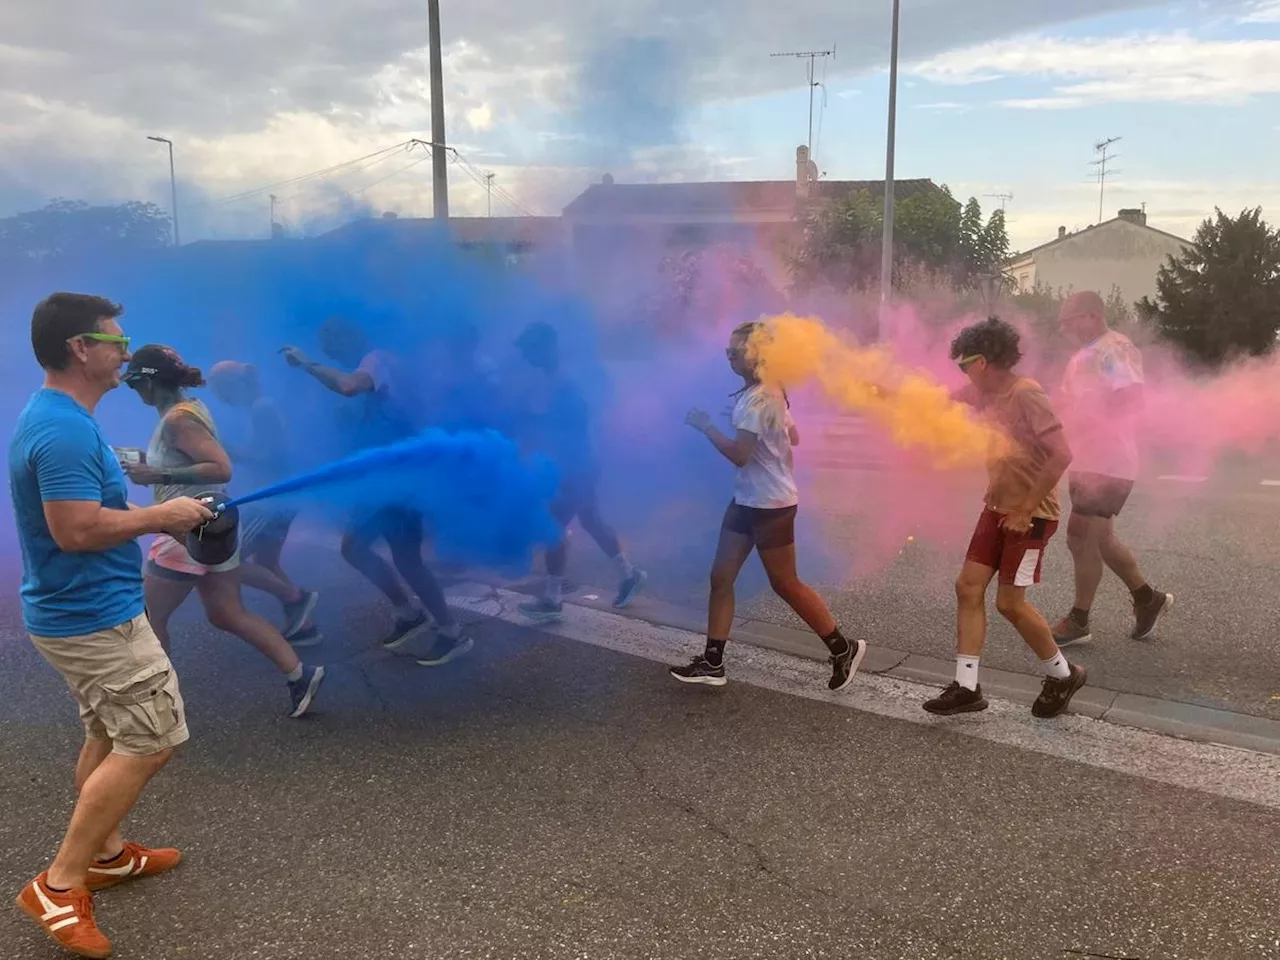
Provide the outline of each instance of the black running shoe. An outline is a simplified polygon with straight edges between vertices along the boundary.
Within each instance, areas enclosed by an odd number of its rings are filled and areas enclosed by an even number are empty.
[[[1087,678],[1087,671],[1082,667],[1073,664],[1069,666],[1070,674],[1067,678],[1046,677],[1043,683],[1042,691],[1032,706],[1032,715],[1038,718],[1050,718],[1058,716],[1066,710],[1074,694],[1085,685]]]
[[[318,646],[323,641],[323,635],[318,627],[312,625],[285,637],[287,642],[296,649]]]
[[[962,713],[982,711],[988,709],[988,703],[982,695],[980,683],[973,691],[964,687],[957,681],[953,681],[939,696],[922,704],[925,710],[936,715],[948,716]]]
[[[1135,627],[1131,635],[1131,639],[1142,641],[1150,639],[1154,636],[1157,624],[1161,617],[1171,609],[1174,599],[1173,594],[1163,593],[1156,593],[1148,604],[1134,605]]]
[[[723,686],[727,683],[723,663],[719,665],[713,665],[703,656],[698,656],[693,659],[689,665],[670,668],[670,674],[676,679],[684,683],[714,686]]]
[[[433,625],[424,611],[419,613],[415,618],[408,620],[397,619],[393,628],[390,632],[380,643],[383,648],[390,651],[397,651],[430,629]]]
[[[829,684],[829,689],[833,691],[841,691],[848,687],[852,681],[867,650],[867,644],[860,640],[853,639],[847,641],[848,648],[845,653],[833,655],[829,658],[832,666],[832,674]]]
[[[291,701],[291,707],[290,718],[296,718],[301,717],[309,710],[325,676],[325,668],[321,666],[304,666],[302,676],[296,681],[289,681],[288,685]]]
[[[444,665],[471,651],[474,645],[470,637],[460,634],[455,637],[451,637],[439,632],[434,642],[425,654],[417,659],[417,664],[432,667]]]
[[[297,601],[283,605],[285,622],[282,634],[287,639],[292,639],[302,628],[314,611],[320,595],[314,591],[302,590]]]

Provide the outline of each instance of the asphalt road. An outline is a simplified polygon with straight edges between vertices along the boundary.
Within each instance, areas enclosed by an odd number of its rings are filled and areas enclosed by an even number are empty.
[[[1280,474],[1267,463],[1245,459],[1204,480],[1144,478],[1118,522],[1119,533],[1136,551],[1152,585],[1175,594],[1176,605],[1154,641],[1136,644],[1126,638],[1132,624],[1129,595],[1118,579],[1106,575],[1093,614],[1094,644],[1069,651],[1091,670],[1092,682],[1107,688],[1280,719],[1280,595],[1275,588],[1280,549],[1274,534],[1280,522],[1280,486],[1264,486],[1261,481]],[[913,494],[895,475],[871,471],[818,474],[804,489],[800,515],[800,570],[825,596],[846,632],[905,651],[943,658],[954,656],[954,583],[981,503],[981,484],[971,479],[919,489],[919,522],[890,506]],[[707,576],[724,502],[687,503],[674,521],[656,528],[628,517],[625,496],[609,496],[607,479],[603,510],[631,544],[633,557],[650,575],[650,596],[696,609],[705,608]],[[1063,528],[1052,542],[1045,561],[1044,581],[1030,596],[1054,621],[1073,606],[1072,568]],[[739,582],[737,615],[803,629],[803,625],[770,591],[757,560],[750,560]],[[1019,639],[993,610],[984,664],[1034,674],[1038,667]],[[615,582],[616,573],[579,529],[574,532],[570,576],[604,590]]]
[[[475,655],[444,670],[428,671],[368,648],[387,614],[355,586],[346,610],[328,616],[324,656],[333,671],[313,718],[287,722],[284,689],[259,657],[183,614],[176,655],[195,737],[149,790],[127,833],[146,842],[180,844],[187,858],[177,873],[101,894],[97,913],[121,957],[152,958],[630,958],[1009,958],[1126,957],[1162,960],[1280,956],[1280,813],[1024,750],[746,686],[694,691],[672,683],[658,664],[495,621],[477,622]],[[68,694],[10,625],[0,645],[0,777],[4,799],[2,888],[15,891],[51,853],[70,805],[69,776],[79,736]],[[0,911],[0,954],[9,960],[41,960],[58,955],[16,910]]]

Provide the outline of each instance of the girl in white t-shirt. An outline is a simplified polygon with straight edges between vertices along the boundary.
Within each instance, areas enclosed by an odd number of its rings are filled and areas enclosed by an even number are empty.
[[[845,639],[824,600],[797,576],[794,528],[799,494],[794,478],[792,449],[800,440],[784,391],[759,382],[750,340],[766,334],[763,323],[748,323],[735,328],[726,353],[733,371],[743,378],[744,386],[737,394],[731,422],[736,434],[731,439],[714,427],[708,414],[698,409],[690,410],[685,422],[706,435],[719,452],[736,466],[733,498],[724,516],[711,576],[706,649],[688,665],[670,668],[672,676],[683,682],[721,686],[726,683],[723,656],[735,610],[735,582],[743,565],[753,550],[757,551],[774,591],[821,637],[831,653],[832,675],[828,688],[840,691],[849,685],[867,649],[865,641]]]

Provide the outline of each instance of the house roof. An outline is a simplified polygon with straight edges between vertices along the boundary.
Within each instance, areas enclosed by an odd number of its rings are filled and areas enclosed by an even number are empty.
[[[558,240],[563,226],[560,217],[449,217],[448,226],[455,243],[466,245],[499,244],[519,244],[540,245]],[[371,231],[379,231],[402,237],[424,234],[438,226],[434,218],[406,218],[390,217],[358,220],[335,229],[323,236],[330,237],[344,237]]]
[[[1054,239],[1023,252],[1009,262],[1012,265],[1021,263],[1043,250],[1071,240],[1084,237],[1091,232],[1106,228],[1120,222],[1126,223],[1133,227],[1149,231],[1174,240],[1188,246],[1193,246],[1192,242],[1173,234],[1124,217],[1118,216],[1098,224],[1090,225],[1081,230],[1076,231]]]
[[[702,214],[715,215],[793,211],[797,201],[797,183],[793,180],[776,181],[739,181],[626,184],[608,183],[593,184],[564,208],[563,213],[566,218],[633,214],[638,215]],[[812,199],[832,200],[863,189],[876,197],[883,197],[884,180],[833,181],[819,180],[810,184]],[[941,189],[929,179],[895,180],[895,197],[900,198]]]

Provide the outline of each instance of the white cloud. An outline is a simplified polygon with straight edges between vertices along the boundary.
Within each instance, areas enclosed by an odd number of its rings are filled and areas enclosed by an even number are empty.
[[[1244,23],[1280,23],[1280,0],[1256,0],[1247,14],[1240,21]]]
[[[467,122],[472,131],[480,132],[492,129],[495,125],[493,111],[487,102],[467,111],[466,116]]]
[[[1055,84],[1050,96],[1002,100],[1003,105],[1023,109],[1066,108],[1106,102],[1239,102],[1258,95],[1280,93],[1280,40],[1201,41],[1184,33],[1067,39],[1035,35],[993,42],[942,54],[913,66],[913,73],[939,84],[967,85],[1011,78],[1031,78]]]
[[[422,0],[376,0],[370,8],[331,0],[165,4],[149,0],[106,6],[92,0],[59,0],[58,4],[0,3],[0,199],[0,215],[58,194],[111,201],[134,196],[164,198],[168,170],[157,169],[146,133],[169,135],[179,147],[181,190],[223,194],[324,167],[430,129],[430,107],[425,60],[426,18]],[[807,0],[780,5],[772,0],[618,0],[605,6],[585,0],[551,0],[536,6],[479,0],[451,6],[444,18],[448,134],[474,140],[484,154],[505,153],[511,168],[563,166],[564,178],[530,174],[530,193],[570,188],[542,205],[553,210],[587,179],[586,164],[624,176],[639,162],[652,172],[654,156],[637,156],[634,147],[687,143],[683,116],[716,99],[736,100],[801,86],[803,69],[767,60],[772,51],[807,48],[824,36],[841,47],[829,73],[832,88],[884,63],[889,5]],[[958,44],[1125,8],[1143,8],[1148,0],[974,0],[966,5],[917,0],[906,5],[931,9],[911,27],[910,48],[922,57]],[[662,173],[694,176],[716,166],[701,151],[670,150],[660,162],[689,163]],[[317,134],[310,141],[288,142],[300,126]],[[507,187],[529,203],[514,177]],[[596,109],[583,123],[583,100]]]
[[[926,103],[917,105],[916,109],[926,110],[940,112],[967,112],[972,109],[971,105],[958,102],[948,101],[942,101],[940,102]]]

